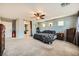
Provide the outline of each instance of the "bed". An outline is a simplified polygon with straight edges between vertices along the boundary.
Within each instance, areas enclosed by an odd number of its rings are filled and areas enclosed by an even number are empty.
[[[45,30],[45,31],[38,33],[34,34],[33,38],[38,40],[44,43],[48,44],[52,44],[52,43],[57,37],[56,32],[55,31]]]

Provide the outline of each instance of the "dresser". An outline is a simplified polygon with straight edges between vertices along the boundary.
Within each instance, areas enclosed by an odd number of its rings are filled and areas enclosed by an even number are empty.
[[[77,42],[79,47],[79,33],[78,31],[78,35],[77,38],[78,36],[78,41]]]
[[[69,28],[71,29],[66,29],[66,41],[73,43],[74,43],[75,36],[76,30],[75,28]]]
[[[79,32],[76,32],[76,34],[75,45],[79,46]]]
[[[0,57],[2,55],[5,48],[5,28],[3,24],[0,24]]]

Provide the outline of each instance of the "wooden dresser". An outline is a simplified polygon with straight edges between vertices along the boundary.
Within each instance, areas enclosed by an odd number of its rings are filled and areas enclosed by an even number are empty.
[[[73,43],[74,43],[74,41],[76,30],[75,28],[69,28],[71,29],[67,29],[66,32],[66,41]]]
[[[76,34],[75,45],[79,46],[79,32],[76,32]]]
[[[0,24],[0,57],[2,55],[5,48],[5,28],[3,24]]]
[[[79,31],[78,33],[78,37],[77,35],[78,38],[77,43],[79,47]]]

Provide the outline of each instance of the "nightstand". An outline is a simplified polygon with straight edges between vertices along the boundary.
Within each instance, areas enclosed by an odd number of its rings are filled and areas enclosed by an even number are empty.
[[[57,33],[57,39],[60,40],[64,40],[64,33]]]

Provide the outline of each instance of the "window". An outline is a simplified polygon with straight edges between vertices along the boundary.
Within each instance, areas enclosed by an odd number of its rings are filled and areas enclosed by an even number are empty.
[[[64,26],[64,21],[58,21],[58,26]]]

